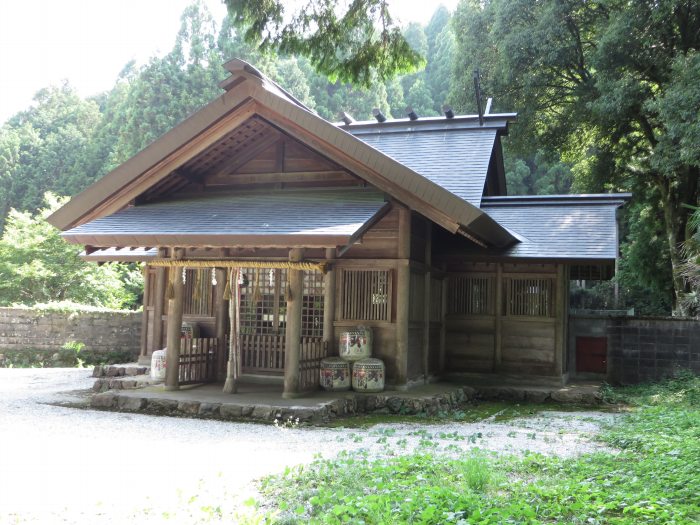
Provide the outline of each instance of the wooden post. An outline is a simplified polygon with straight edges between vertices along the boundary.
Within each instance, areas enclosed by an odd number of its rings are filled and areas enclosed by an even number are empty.
[[[331,264],[324,277],[324,312],[323,339],[327,355],[335,355],[335,339],[334,332],[335,310],[336,274],[335,268]],[[327,262],[332,263],[335,256],[335,248],[326,249],[326,258]]]
[[[156,272],[153,324],[153,329],[152,346],[151,351],[163,348],[163,318],[167,276],[167,269],[163,267],[157,267]],[[162,248],[158,248],[158,258],[165,258],[165,250]]]
[[[448,278],[445,272],[445,274],[441,283],[442,288],[441,291],[440,325],[440,333],[439,366],[440,373],[444,375],[446,364],[446,317],[447,305],[448,283]],[[446,272],[445,266],[442,271]]]
[[[285,339],[285,361],[283,398],[293,398],[300,396],[300,366],[302,313],[303,271],[294,269],[288,269],[288,284]],[[293,262],[301,261],[303,257],[303,249],[297,248],[290,250],[289,260]]]
[[[397,388],[402,389],[407,388],[408,376],[408,340],[410,289],[410,247],[411,225],[411,213],[409,209],[399,206],[399,224],[396,299],[396,372],[395,380]]]
[[[563,373],[562,362],[563,364],[564,342],[564,325],[565,321],[564,316],[564,297],[567,296],[564,286],[565,282],[565,276],[564,265],[558,263],[555,291],[553,300],[555,305],[555,339],[554,362],[554,374],[561,377]]]
[[[214,308],[215,306],[215,324],[217,343],[216,368],[216,377],[217,381],[221,381],[225,380],[226,374],[226,353],[225,351],[226,345],[227,303],[224,297],[224,293],[226,285],[227,274],[225,270],[220,268],[216,268],[215,273],[216,285],[214,289],[215,297]]]
[[[496,277],[494,303],[494,320],[495,324],[494,345],[494,371],[498,371],[502,363],[502,315],[503,293],[503,267],[502,263],[496,263],[497,268]]]
[[[143,266],[144,287],[141,329],[139,364],[149,364],[149,353],[147,348],[149,325],[148,320],[149,314],[148,305],[150,301],[150,297],[152,285],[150,282],[150,274],[148,265],[147,264]]]
[[[424,378],[424,382],[428,383],[429,373],[430,332],[430,326],[432,282],[432,223],[426,219],[425,244],[425,257],[424,257],[426,268],[424,279],[424,325],[422,347],[422,357]]]
[[[167,332],[166,375],[165,386],[165,390],[175,390],[179,389],[179,358],[181,342],[181,332],[183,313],[183,303],[184,285],[181,270],[177,268],[171,268],[171,282],[173,286],[173,298],[169,300],[168,309]],[[182,254],[181,250],[176,250],[173,259],[177,259],[181,258]]]

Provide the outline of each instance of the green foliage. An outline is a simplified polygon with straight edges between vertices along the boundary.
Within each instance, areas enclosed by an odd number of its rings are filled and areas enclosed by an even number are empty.
[[[697,494],[700,475],[700,379],[686,372],[675,379],[658,384],[607,390],[609,401],[632,403],[636,408],[603,434],[602,441],[618,450],[600,452],[570,459],[527,454],[523,457],[486,455],[476,450],[457,458],[426,451],[380,460],[370,460],[363,454],[342,454],[332,460],[317,460],[309,466],[288,469],[283,475],[270,477],[263,481],[262,490],[267,502],[274,506],[267,518],[273,523],[316,523],[323,524],[356,523],[388,524],[392,523],[529,524],[555,523],[629,525],[646,524],[691,524],[700,521],[700,501]]]
[[[143,285],[138,269],[117,264],[100,266],[86,263],[79,258],[82,247],[69,244],[62,239],[58,231],[46,222],[45,218],[63,202],[54,196],[47,194],[47,207],[35,215],[11,209],[0,243],[0,305],[22,304],[27,305],[67,300],[97,306],[120,308],[135,305],[138,301],[137,290]],[[124,281],[129,281],[131,285],[125,286]]]
[[[38,349],[4,350],[0,354],[0,367],[5,368],[69,368],[131,362],[135,357],[132,352],[117,350],[106,352],[100,352],[85,349],[83,344],[78,342],[68,342],[61,348],[57,350]]]
[[[700,87],[700,4],[679,0],[621,2],[616,0],[576,1],[493,0],[486,2],[462,1],[452,21],[457,39],[457,61],[453,97],[462,109],[473,107],[472,69],[480,68],[485,91],[495,97],[497,108],[518,109],[520,122],[512,134],[511,153],[525,159],[535,149],[559,153],[571,167],[576,191],[633,190],[638,203],[661,211],[661,222],[676,302],[689,290],[679,271],[683,261],[679,248],[687,237],[688,210],[684,204],[698,205],[700,164],[696,146],[699,133]],[[634,237],[634,228],[630,228],[629,243],[645,241]],[[650,266],[638,265],[636,269],[651,273],[654,260]],[[686,313],[680,301],[675,303],[675,312]],[[637,232],[655,227],[655,223]]]
[[[341,6],[324,0],[313,0],[300,7],[277,0],[260,1],[256,0],[225,0],[235,26],[243,28],[246,42],[259,45],[263,50],[274,50],[283,55],[298,55],[307,57],[318,71],[332,79],[369,87],[375,75],[384,80],[396,74],[411,71],[424,64],[423,59],[409,44],[402,33],[401,28],[394,23],[389,12],[386,0],[354,0]]]

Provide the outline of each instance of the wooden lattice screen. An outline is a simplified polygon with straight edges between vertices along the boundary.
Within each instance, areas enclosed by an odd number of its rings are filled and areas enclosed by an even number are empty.
[[[553,302],[554,278],[504,278],[505,303],[506,309],[505,315],[510,316],[545,317],[553,317]]]
[[[392,292],[392,270],[353,270],[343,269],[340,276],[341,288],[341,318],[345,320],[364,321],[390,321]]]
[[[454,315],[494,315],[494,276],[490,275],[450,275],[448,284],[447,313]]]
[[[183,314],[187,315],[209,317],[213,315],[213,293],[212,278],[211,274],[214,269],[186,269],[186,278],[183,296]],[[182,271],[179,269],[173,269],[177,272]]]
[[[251,334],[266,335],[285,334],[287,273],[286,269],[260,269],[246,268],[241,270],[240,327],[240,334]]]
[[[302,330],[302,337],[322,337],[323,333],[324,309],[324,278],[322,273],[314,271],[304,271],[303,276]]]

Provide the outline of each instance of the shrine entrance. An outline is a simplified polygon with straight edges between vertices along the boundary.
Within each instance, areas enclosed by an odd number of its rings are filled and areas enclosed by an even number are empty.
[[[285,364],[285,336],[287,320],[288,273],[287,269],[256,268],[242,268],[239,279],[240,292],[239,345],[241,374],[283,376]],[[307,380],[313,381],[312,372],[316,374],[321,360],[325,355],[325,347],[323,343],[324,303],[324,280],[321,272],[311,270],[303,272],[300,373],[303,379],[305,375],[309,376]]]

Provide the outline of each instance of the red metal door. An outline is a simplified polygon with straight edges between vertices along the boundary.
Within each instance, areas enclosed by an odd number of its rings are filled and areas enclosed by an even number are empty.
[[[576,337],[576,368],[577,372],[599,373],[603,374],[607,373],[607,337]]]

